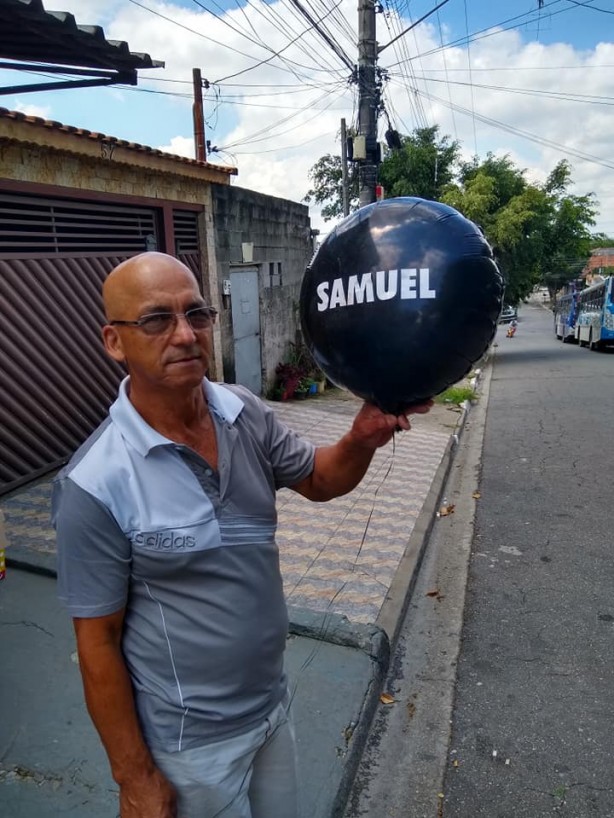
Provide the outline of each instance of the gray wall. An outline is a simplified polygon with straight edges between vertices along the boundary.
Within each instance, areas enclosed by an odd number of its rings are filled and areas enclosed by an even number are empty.
[[[313,252],[313,244],[307,206],[233,186],[212,184],[213,218],[217,264],[217,279],[219,288],[220,320],[224,381],[234,382],[235,376],[230,297],[222,296],[222,283],[233,269],[258,268],[259,274],[262,376],[264,393],[272,385],[277,364],[287,358],[290,343],[296,340],[299,327],[298,305],[302,276]],[[253,243],[253,264],[244,264],[243,243]]]

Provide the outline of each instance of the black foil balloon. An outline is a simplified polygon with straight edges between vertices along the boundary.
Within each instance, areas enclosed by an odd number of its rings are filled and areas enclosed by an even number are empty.
[[[332,382],[394,414],[409,406],[433,397],[466,375],[488,347],[495,333],[503,295],[503,282],[489,246],[479,228],[448,205],[405,196],[368,205],[345,219],[327,236],[309,264],[302,283],[300,302],[301,321],[306,342],[317,364]]]

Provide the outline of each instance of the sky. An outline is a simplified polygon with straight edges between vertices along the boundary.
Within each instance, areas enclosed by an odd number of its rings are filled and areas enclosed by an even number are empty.
[[[340,120],[355,124],[359,97],[348,65],[357,62],[357,0],[43,0],[46,9],[73,12],[79,25],[102,25],[107,39],[126,40],[132,52],[145,52],[166,63],[164,68],[139,72],[139,86],[33,92],[2,97],[2,106],[147,145],[184,156],[194,156],[192,114],[192,68],[199,67],[210,88],[205,90],[205,132],[214,149],[209,161],[239,167],[234,185],[301,202],[310,187],[308,171],[322,154],[340,154]],[[381,139],[389,123],[405,135],[417,127],[439,125],[440,134],[459,140],[464,158],[509,155],[530,181],[541,182],[562,158],[571,162],[575,194],[595,193],[599,212],[594,230],[614,235],[614,142],[612,76],[614,65],[614,0],[450,0],[387,48],[387,43],[433,9],[441,0],[383,0],[376,20],[380,67],[386,69],[383,99],[386,113],[379,118]],[[297,3],[324,27],[337,46],[337,54],[298,10]],[[46,78],[2,71],[3,85]],[[333,223],[324,223],[317,207],[309,208],[313,227],[327,233]]]

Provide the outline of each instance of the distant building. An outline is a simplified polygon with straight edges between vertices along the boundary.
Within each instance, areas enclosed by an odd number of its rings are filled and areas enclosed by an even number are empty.
[[[582,272],[581,277],[586,280],[586,284],[594,283],[596,276],[607,276],[606,268],[614,268],[614,247],[608,247],[606,248],[596,248],[591,251],[591,255],[588,260]]]

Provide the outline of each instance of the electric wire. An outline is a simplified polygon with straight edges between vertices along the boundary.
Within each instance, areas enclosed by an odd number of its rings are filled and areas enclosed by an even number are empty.
[[[403,66],[404,87],[408,100],[410,108],[413,112],[415,120],[418,126],[423,127],[427,126],[426,115],[420,98],[412,92],[415,84],[410,77],[413,69],[409,55],[406,50],[406,44],[404,38],[394,41],[397,34],[401,31],[402,27],[400,23],[400,10],[393,6],[384,16],[385,24],[392,42],[393,53],[398,57],[405,56],[408,58],[399,61],[399,65]],[[398,29],[396,30],[394,21],[398,22]],[[405,55],[398,50],[405,49]]]
[[[213,11],[209,8],[200,0],[192,0],[192,3],[212,16],[221,23],[226,26],[232,31],[245,38],[250,42],[267,51],[272,52],[273,50],[270,46],[263,42],[257,33],[255,37],[247,33],[240,28],[234,25],[226,18],[228,10],[225,10],[213,0],[215,6],[216,5],[222,10],[223,14],[219,14]]]
[[[592,4],[584,2],[579,2],[579,0],[567,0],[574,5],[588,8],[592,10],[608,14],[614,14],[614,11],[609,9],[603,9],[592,5]]]
[[[214,12],[209,8],[200,0],[191,0],[194,4],[208,13],[235,32],[244,37],[256,45],[263,48],[271,53],[275,53],[273,49],[263,41],[252,25],[252,30],[254,31],[256,38],[252,37],[251,34],[245,32],[230,23],[226,18],[227,10],[214,0],[210,0],[222,13],[221,15]],[[290,30],[290,33],[293,37],[290,44],[297,42],[297,32]],[[310,53],[303,48],[301,43],[302,51],[310,58]],[[336,67],[327,61],[332,70]],[[288,64],[287,58],[283,59]],[[278,56],[282,52],[276,52]]]
[[[523,138],[540,145],[553,148],[558,151],[582,160],[610,169],[614,170],[614,164],[607,161],[602,158],[586,152],[569,148],[551,140],[491,118],[472,111],[456,103],[451,103],[458,112],[470,117],[473,116],[479,121],[490,126],[504,131],[516,136]],[[450,105],[446,100],[433,94],[429,94],[433,99],[446,107]]]
[[[472,79],[471,64],[471,49],[470,47],[467,4],[467,0],[464,0],[464,11],[465,25],[467,36],[467,57],[469,72],[471,103],[471,109],[474,113],[475,105]],[[478,155],[477,138],[477,132],[475,120],[475,115],[473,117],[474,152],[476,156]]]
[[[247,143],[251,144],[278,137],[298,128],[305,126],[303,120],[289,129],[278,133],[274,133],[275,129],[285,124],[300,114],[305,113],[313,107],[313,103],[299,110],[295,110],[293,114],[288,115],[273,125],[267,124],[266,126],[250,135],[224,146],[224,149],[234,148]],[[324,111],[330,108],[343,95],[344,91],[333,99],[329,100],[329,103],[320,110]],[[322,102],[329,95],[327,92],[313,102]]]
[[[278,12],[276,6],[266,3],[255,3],[251,0],[247,0],[247,5],[284,36],[291,38],[295,37],[296,31],[289,25],[287,20]],[[298,49],[303,52],[308,59],[313,59],[313,51],[308,50],[307,45],[301,40],[296,41]],[[302,27],[304,22],[300,21]],[[295,16],[293,9],[293,17]]]
[[[433,55],[457,46],[465,45],[518,28],[533,20],[535,11],[531,10],[507,19],[499,23],[491,25],[470,35],[461,37],[447,43],[443,48],[440,46],[413,56],[412,60]],[[543,8],[559,4],[565,0],[551,0],[551,3],[545,3]],[[567,7],[555,12],[551,12],[551,16],[567,12],[571,9]],[[507,23],[522,20],[527,17],[531,19],[503,28]],[[388,68],[396,67],[394,64]]]
[[[419,53],[416,25],[413,21],[409,6],[409,0],[405,0],[409,21],[412,24],[411,33],[413,40],[415,49],[415,53]],[[435,120],[435,116],[432,104],[429,100],[430,112],[430,119],[433,123]],[[411,75],[415,83],[417,83],[416,75],[412,61],[410,64]],[[425,114],[424,119],[426,128],[428,127],[429,123]],[[422,68],[421,59],[418,57],[418,64],[421,70]],[[407,54],[409,54],[407,44],[405,42],[405,50]],[[420,104],[422,105],[420,97],[416,97],[420,100]]]
[[[280,146],[275,148],[255,151],[236,151],[236,156],[259,156],[263,154],[274,153],[281,151],[288,151],[297,149],[321,139],[328,137],[332,134],[328,131],[326,133],[322,133],[303,142],[292,145]]]
[[[341,5],[340,4],[335,7],[335,11],[333,15],[331,15],[331,23],[334,23],[336,28],[340,35],[346,39],[351,48],[355,49],[357,42],[357,29],[348,20],[341,9]],[[325,0],[317,0],[322,8],[322,9],[326,9],[326,5]]]
[[[215,80],[215,84],[219,84],[242,75],[262,65],[267,64],[273,59],[299,40],[306,34],[313,30],[310,28],[306,28],[285,46],[277,52],[266,59],[258,62],[254,65],[246,68],[217,80]],[[308,66],[303,66],[293,61],[292,61],[294,65],[296,65],[307,70],[325,71],[326,73],[330,73],[331,68],[324,68],[322,67],[312,68]],[[339,74],[340,69],[333,69]],[[343,1],[342,0],[338,0],[338,4]]]
[[[548,89],[540,89],[520,88],[490,84],[464,82],[459,80],[443,80],[438,78],[428,77],[422,77],[423,81],[437,83],[445,83],[449,85],[456,85],[467,88],[470,84],[472,88],[512,93],[522,95],[547,97],[555,100],[568,102],[610,106],[614,105],[614,96],[599,95],[593,94],[581,94],[576,92],[552,91]]]
[[[137,0],[128,0],[129,2],[150,13],[199,37],[215,44],[216,46],[225,48],[239,55],[251,60],[257,60],[257,58],[231,46],[227,45],[204,34],[145,5]],[[267,59],[258,61],[253,65],[248,67],[225,79],[243,74],[260,66],[271,62],[274,58],[282,53],[294,43],[289,41],[281,50],[270,55]],[[330,68],[326,68],[315,66],[305,66],[288,59],[284,58],[286,62],[308,71],[317,71],[330,73]],[[292,68],[288,66],[272,65],[271,67],[276,69],[291,72],[297,79],[301,79]],[[298,35],[296,39],[300,38],[310,30],[306,29]],[[216,83],[223,80],[215,80]]]
[[[448,92],[449,102],[452,103],[451,94],[451,89],[449,83],[449,76],[446,53],[444,46],[443,30],[439,11],[437,11],[437,18],[440,40],[442,48],[442,55],[446,80],[448,84]],[[458,133],[454,110],[451,111],[454,132],[456,141],[458,141]]]
[[[273,6],[267,4],[255,3],[251,0],[247,0],[247,4],[253,11],[256,14],[264,20],[266,24],[271,26],[283,36],[293,40],[296,36],[296,32],[287,22],[282,16],[278,15]],[[301,38],[300,40],[296,39],[295,41],[297,49],[305,55],[308,59],[312,59],[312,55]]]

